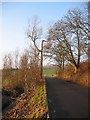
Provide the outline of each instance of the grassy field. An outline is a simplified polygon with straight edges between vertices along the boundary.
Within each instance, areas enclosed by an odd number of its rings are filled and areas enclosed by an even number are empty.
[[[44,76],[46,76],[51,77],[55,75],[55,68],[44,68],[43,71]]]

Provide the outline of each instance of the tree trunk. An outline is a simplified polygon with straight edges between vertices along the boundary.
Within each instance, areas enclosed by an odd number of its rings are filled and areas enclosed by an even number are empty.
[[[77,34],[78,46],[78,58],[77,65],[79,68],[80,64],[80,41],[78,31],[77,29]]]
[[[64,71],[64,55],[63,57],[63,61],[62,66]]]
[[[77,73],[77,69],[78,69],[76,65],[74,63],[70,62],[70,63],[73,67],[74,69],[74,73]]]
[[[43,78],[43,51],[41,51],[41,82]]]

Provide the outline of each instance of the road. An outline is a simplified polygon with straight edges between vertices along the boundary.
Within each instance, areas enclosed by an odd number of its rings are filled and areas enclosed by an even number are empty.
[[[47,99],[49,113],[49,117],[52,118],[88,118],[88,89],[86,88],[71,82],[66,81],[53,78],[44,78],[46,79],[46,83]]]

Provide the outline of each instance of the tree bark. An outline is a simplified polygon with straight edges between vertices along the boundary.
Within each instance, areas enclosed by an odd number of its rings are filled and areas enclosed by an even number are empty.
[[[78,46],[78,58],[77,65],[79,68],[80,64],[80,42],[78,30],[77,29],[77,34]]]
[[[71,62],[69,63],[73,66],[74,70],[74,73],[77,73],[77,69],[78,69],[76,65],[75,67],[75,64]]]

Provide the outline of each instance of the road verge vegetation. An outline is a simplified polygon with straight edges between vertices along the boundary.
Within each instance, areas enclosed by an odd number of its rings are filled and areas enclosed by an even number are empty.
[[[2,113],[3,115],[3,119],[6,118],[4,119],[22,118],[20,119],[27,118],[41,118],[45,117],[47,109],[46,106],[46,101],[45,82],[43,81],[41,81],[41,68],[40,64],[39,57],[37,50],[33,48],[32,50],[26,49],[28,50],[23,51],[23,53],[19,55],[18,53],[14,55],[14,56],[10,53],[5,56],[3,60],[2,80],[2,90],[3,94],[2,96],[3,102],[2,100],[3,105],[3,109]],[[8,103],[9,101],[9,105]]]
[[[21,96],[16,99],[16,104],[13,108],[9,109],[5,115],[4,114],[3,119],[6,118],[6,119],[15,118],[43,118],[41,119],[46,118],[47,109],[46,96],[46,91],[45,82],[43,82],[41,83],[35,88],[33,90],[32,95],[28,90],[25,94],[25,91],[22,95],[21,93]]]
[[[58,75],[58,78],[63,79],[67,81],[71,81],[79,84],[87,87],[90,87],[89,80],[90,75],[89,74],[90,69],[88,65],[89,64],[86,60],[86,62],[82,62],[80,65],[80,66],[75,74],[73,67],[72,69],[72,66],[69,65],[65,66],[64,70],[62,71],[59,70],[58,73],[57,77]]]

